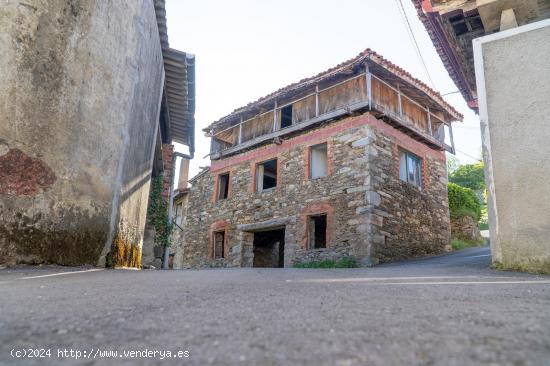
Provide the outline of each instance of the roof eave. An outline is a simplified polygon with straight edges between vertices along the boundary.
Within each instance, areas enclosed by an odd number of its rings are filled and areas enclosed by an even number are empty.
[[[476,110],[477,106],[477,99],[474,95],[474,91],[470,89],[463,69],[459,62],[458,57],[449,42],[444,30],[439,12],[434,11],[430,1],[428,0],[412,0],[417,10],[418,15],[428,34],[449,75],[457,87],[470,108]]]

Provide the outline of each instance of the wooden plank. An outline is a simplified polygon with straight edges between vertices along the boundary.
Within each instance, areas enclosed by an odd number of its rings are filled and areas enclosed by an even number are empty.
[[[241,144],[242,140],[242,117],[241,115],[241,120],[239,124],[238,123],[239,128],[238,143],[239,144]]]
[[[433,136],[432,127],[431,115],[429,107],[427,107],[427,111],[428,111],[427,115],[428,119],[428,131],[431,136]]]
[[[398,104],[399,116],[403,117],[403,106],[402,102],[401,93],[399,87],[399,83],[397,89]]]
[[[373,103],[373,109],[384,113],[384,115],[391,119],[389,124],[399,126],[398,129],[401,129],[407,132],[407,134],[411,134],[411,136],[420,138],[433,145],[439,148],[443,148],[443,142],[441,142],[435,138],[420,130],[413,124],[404,119],[400,118],[397,114],[388,110],[383,106]],[[393,123],[390,122],[393,120]]]
[[[319,115],[319,85],[316,85],[315,100],[315,116],[318,117]]]
[[[273,131],[276,131],[277,129],[277,101],[274,102],[273,117]]]
[[[449,126],[449,130],[451,146],[452,150],[451,153],[454,154],[456,153],[455,150],[454,138],[453,137],[452,124],[450,123],[447,125]]]

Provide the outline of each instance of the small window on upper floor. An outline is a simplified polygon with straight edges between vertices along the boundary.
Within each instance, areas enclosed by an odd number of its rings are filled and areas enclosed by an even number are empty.
[[[310,178],[313,179],[324,177],[326,177],[328,173],[327,145],[326,143],[317,145],[310,147]]]
[[[229,195],[229,182],[230,174],[228,173],[223,173],[225,174],[220,174],[218,177],[218,183],[217,190],[218,188],[217,196],[217,200],[227,199]]]
[[[422,160],[417,156],[409,152],[405,151],[400,151],[400,165],[399,169],[400,173],[400,179],[418,187],[422,187]]]
[[[256,172],[256,191],[259,192],[270,189],[276,187],[277,183],[277,159],[273,159],[264,162],[257,165]]]
[[[293,108],[292,104],[281,108],[281,120],[280,127],[281,129],[292,125]]]

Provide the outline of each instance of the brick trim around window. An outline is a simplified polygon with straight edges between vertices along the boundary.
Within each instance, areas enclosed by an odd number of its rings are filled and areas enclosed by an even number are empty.
[[[310,250],[309,245],[310,241],[309,234],[309,217],[317,215],[327,215],[326,242],[326,248],[330,248],[332,243],[334,228],[334,209],[331,204],[324,202],[320,203],[317,203],[306,206],[299,216],[300,221],[302,229],[302,234],[300,242],[301,248],[306,250]]]
[[[220,176],[225,174],[229,174],[228,185],[228,192],[227,199],[231,198],[232,196],[232,177],[235,171],[231,170],[225,170],[223,171],[217,172],[214,176],[214,185],[213,194],[211,199],[212,203],[215,203],[219,201],[218,199],[219,187],[219,180]]]
[[[334,149],[333,142],[329,140],[324,141],[317,141],[311,142],[303,146],[304,166],[304,180],[307,180],[311,179],[311,148],[318,145],[325,144],[327,145],[327,177],[333,175],[334,165],[333,153]]]
[[[229,251],[228,247],[229,239],[229,224],[224,220],[220,220],[213,223],[210,227],[208,235],[208,257],[211,261],[215,259],[214,247],[215,243],[214,233],[224,231],[224,241],[223,245],[224,259],[228,258]]]

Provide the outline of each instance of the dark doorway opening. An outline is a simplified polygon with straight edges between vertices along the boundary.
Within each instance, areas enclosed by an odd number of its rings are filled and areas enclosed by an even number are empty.
[[[281,129],[284,128],[291,126],[292,124],[293,107],[292,104],[281,109]]]
[[[322,215],[310,216],[309,228],[310,232],[309,235],[310,243],[309,248],[313,249],[317,249],[326,248],[326,240],[327,222],[327,218],[326,213]]]
[[[285,228],[275,230],[263,231],[254,233],[253,250],[254,255],[253,260],[253,267],[266,268],[284,268],[284,244]]]

